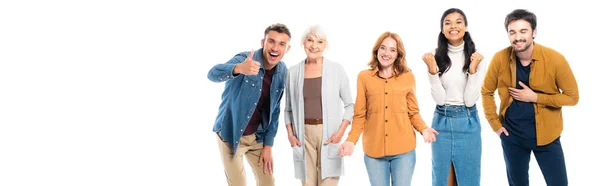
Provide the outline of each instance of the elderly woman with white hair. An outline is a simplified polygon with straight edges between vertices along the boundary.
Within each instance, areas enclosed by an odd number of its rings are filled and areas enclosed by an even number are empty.
[[[288,137],[293,150],[293,158],[296,178],[302,180],[302,186],[321,186],[338,185],[339,177],[344,174],[343,160],[338,151],[339,146],[346,129],[353,117],[354,105],[349,85],[349,81],[343,66],[324,57],[323,52],[327,46],[327,38],[322,27],[315,25],[307,29],[301,39],[306,56],[301,62],[289,68],[286,80],[286,105],[284,113]]]

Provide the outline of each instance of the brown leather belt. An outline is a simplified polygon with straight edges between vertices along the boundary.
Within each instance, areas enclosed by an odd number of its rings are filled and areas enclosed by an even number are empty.
[[[312,125],[314,125],[323,124],[323,120],[321,119],[305,119],[305,124]]]

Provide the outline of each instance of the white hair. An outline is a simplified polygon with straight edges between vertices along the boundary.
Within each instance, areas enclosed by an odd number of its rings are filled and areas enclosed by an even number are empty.
[[[313,35],[320,39],[322,39],[327,42],[327,36],[325,30],[322,26],[318,25],[313,25],[308,28],[307,28],[301,38],[301,46],[309,35]]]

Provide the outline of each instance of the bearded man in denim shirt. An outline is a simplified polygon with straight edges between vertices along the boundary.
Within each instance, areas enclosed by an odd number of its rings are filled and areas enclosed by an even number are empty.
[[[208,72],[208,79],[214,82],[225,82],[225,88],[222,95],[222,99],[213,129],[217,139],[225,172],[229,185],[241,186],[246,184],[243,157],[244,155],[254,171],[257,185],[266,186],[274,186],[272,148],[277,131],[280,111],[280,103],[284,90],[287,67],[281,59],[290,48],[289,44],[291,37],[290,32],[286,25],[277,23],[266,28],[264,37],[261,41],[261,49],[238,53],[231,59],[225,63],[216,65]]]

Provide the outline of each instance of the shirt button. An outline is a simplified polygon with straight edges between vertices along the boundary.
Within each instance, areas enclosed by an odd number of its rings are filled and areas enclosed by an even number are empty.
[[[387,107],[389,106],[385,106],[385,109],[389,108]]]
[[[389,134],[385,134],[386,138],[388,135]]]
[[[254,86],[254,84],[251,85]]]
[[[257,105],[257,103],[254,103],[254,105]]]
[[[386,83],[388,83],[387,79],[385,82]]]
[[[386,95],[389,93],[385,92]]]
[[[243,129],[239,130],[242,132],[243,132]]]
[[[249,116],[246,118],[250,118],[250,116]]]
[[[248,82],[248,80],[245,80],[245,82]]]
[[[385,122],[388,122],[388,120],[385,120]]]
[[[259,89],[260,92],[262,89]]]

